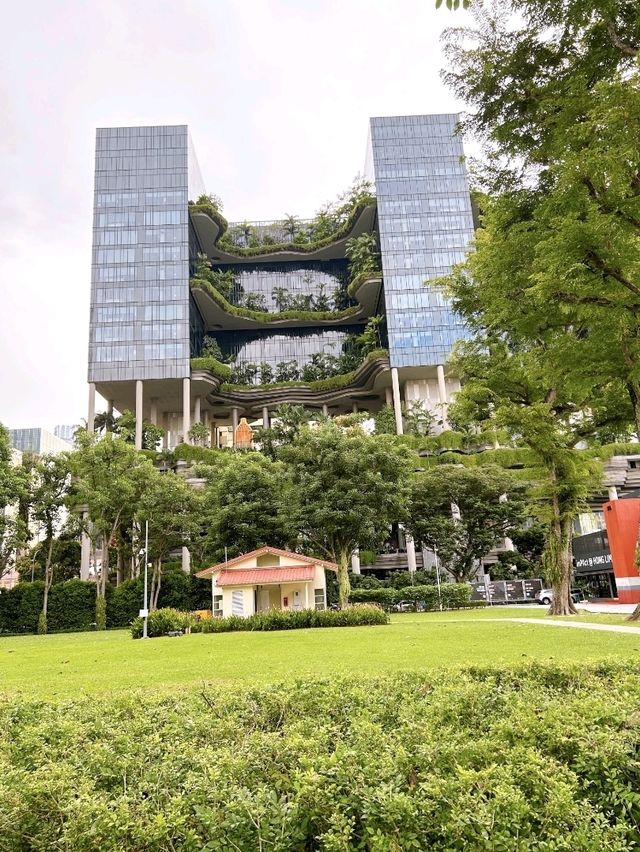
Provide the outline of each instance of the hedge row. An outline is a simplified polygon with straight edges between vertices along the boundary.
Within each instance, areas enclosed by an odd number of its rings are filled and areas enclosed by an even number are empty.
[[[440,608],[440,601],[444,609],[458,609],[469,605],[471,601],[471,585],[464,583],[442,583],[439,594],[437,585],[420,585],[410,586],[398,589],[390,588],[368,589],[359,588],[351,590],[350,597],[351,602],[374,603],[389,608],[400,601],[408,600],[429,610],[435,610]]]
[[[292,683],[272,686],[225,689],[202,686],[158,696],[144,692],[52,702],[28,701],[22,696],[0,702],[0,848],[8,850],[65,850],[71,852],[138,850],[324,850],[553,850],[557,852],[619,852],[638,848],[640,815],[640,669],[636,663],[570,668],[538,663],[528,669],[403,673],[375,678],[339,677],[324,681],[293,680],[296,665],[292,646]]]
[[[173,609],[161,609],[149,614],[147,632],[150,637],[165,636],[174,631],[180,631],[189,628],[192,632],[215,633],[242,631],[273,631],[312,628],[377,625],[390,623],[388,615],[377,606],[363,604],[336,611],[332,610],[317,611],[313,610],[287,611],[274,610],[245,617],[234,616],[196,621],[190,614]],[[133,639],[142,638],[143,618],[136,618],[130,627]]]
[[[49,593],[48,612],[48,631],[78,631],[95,629],[96,584],[75,579],[53,585]],[[35,633],[43,602],[44,586],[43,581],[21,582],[11,590],[0,590],[0,632],[19,633]],[[185,574],[177,564],[169,564],[164,568],[159,600],[160,606],[190,610],[211,608],[210,584],[192,575]],[[106,594],[107,610],[107,628],[127,628],[137,616],[143,602],[143,581],[141,577],[134,580],[128,580],[117,587],[107,586]]]

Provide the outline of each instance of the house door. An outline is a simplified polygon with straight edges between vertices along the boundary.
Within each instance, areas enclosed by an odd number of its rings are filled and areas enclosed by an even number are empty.
[[[258,591],[258,602],[257,610],[261,612],[265,611],[269,611],[270,607],[269,588],[260,588]]]
[[[293,592],[293,610],[302,610],[302,602],[301,593],[298,589]]]

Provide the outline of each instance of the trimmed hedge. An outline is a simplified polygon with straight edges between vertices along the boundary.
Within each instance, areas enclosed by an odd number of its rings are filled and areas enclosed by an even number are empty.
[[[297,611],[288,611],[274,610],[245,617],[234,616],[196,621],[190,614],[171,609],[158,610],[150,614],[148,622],[148,636],[166,635],[171,631],[189,629],[193,632],[212,633],[243,631],[274,631],[312,628],[381,625],[390,623],[388,615],[376,605],[364,605],[352,606],[342,610],[325,610],[319,611],[308,609]],[[134,639],[140,638],[142,634],[142,618],[137,618],[132,625],[131,632]]]
[[[95,630],[96,608],[96,583],[74,579],[52,585],[49,595],[48,614],[48,632]],[[42,581],[20,583],[10,590],[0,590],[0,633],[36,633],[43,602],[44,585]],[[179,564],[168,563],[163,566],[163,575],[159,598],[160,607],[175,607],[182,610],[209,608],[211,604],[211,594],[209,582],[183,572]],[[118,587],[108,585],[106,589],[106,628],[128,628],[141,609],[143,597],[143,577],[122,582]]]
[[[426,610],[439,610],[440,599],[444,609],[456,609],[469,606],[471,601],[471,585],[464,583],[443,583],[440,587],[440,597],[437,585],[419,585],[404,587],[399,589],[387,588],[366,589],[362,588],[352,589],[350,596],[351,602],[376,603],[388,609],[403,599],[413,601],[416,605],[422,604]]]
[[[531,667],[505,670],[493,668],[380,676],[295,680],[295,652],[292,644],[292,679],[285,684],[243,688],[197,687],[58,701],[27,700],[21,695],[0,702],[0,847],[7,850],[63,850],[67,852],[149,850],[336,850],[553,850],[557,852],[619,852],[638,848],[640,813],[640,669],[637,662],[569,667],[538,662]]]

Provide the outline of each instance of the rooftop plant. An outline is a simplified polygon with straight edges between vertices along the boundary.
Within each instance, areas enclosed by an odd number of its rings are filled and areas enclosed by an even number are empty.
[[[288,215],[282,223],[282,228],[290,237],[290,241],[273,243],[264,237],[259,241],[258,234],[251,224],[244,222],[234,226],[233,232],[229,232],[227,220],[221,215],[222,205],[217,196],[200,196],[195,203],[190,204],[190,209],[194,212],[202,212],[208,214],[221,229],[216,244],[226,252],[243,257],[257,256],[267,253],[290,251],[309,253],[347,236],[363,209],[375,201],[372,184],[365,178],[358,177],[347,191],[341,194],[336,201],[323,205],[312,220],[303,228],[297,217]],[[234,240],[242,240],[242,245],[238,245]]]

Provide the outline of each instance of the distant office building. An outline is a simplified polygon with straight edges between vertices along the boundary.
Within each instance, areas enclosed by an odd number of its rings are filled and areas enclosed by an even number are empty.
[[[402,430],[402,403],[419,403],[445,423],[447,402],[460,385],[447,366],[452,345],[465,333],[442,292],[427,283],[462,260],[473,233],[473,218],[461,139],[456,134],[456,114],[371,118],[365,171],[375,184],[375,194],[364,192],[345,213],[310,220],[228,223],[217,206],[202,199],[203,183],[186,126],[107,128],[97,129],[89,354],[89,426],[94,422],[96,389],[116,410],[130,409],[136,414],[136,446],[141,446],[143,418],[165,428],[165,447],[187,440],[194,421],[207,426],[213,443],[233,442],[242,417],[268,425],[270,409],[282,403],[300,404],[328,415],[377,410],[386,403],[394,406],[398,431]],[[368,237],[380,254],[381,268],[355,277],[346,250],[348,239]],[[377,352],[363,355],[357,339],[372,317],[382,317]],[[211,276],[203,281],[202,255],[211,264]]]
[[[55,454],[71,450],[73,446],[69,442],[60,438],[44,429],[38,428],[14,429],[9,430],[11,445],[15,450],[37,454]]]
[[[58,425],[54,427],[54,435],[59,438],[73,445],[75,431],[78,429],[78,425]]]

